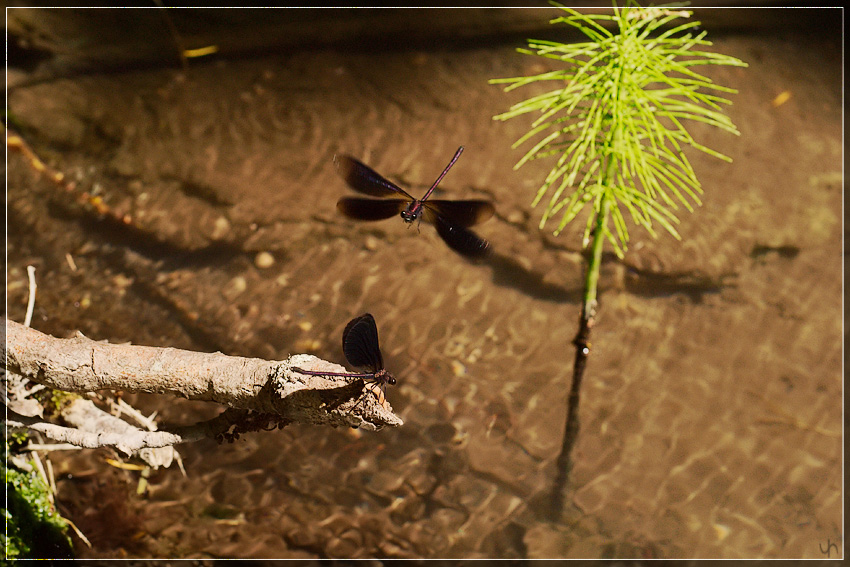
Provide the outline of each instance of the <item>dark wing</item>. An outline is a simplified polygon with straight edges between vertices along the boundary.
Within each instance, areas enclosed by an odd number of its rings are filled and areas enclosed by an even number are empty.
[[[349,156],[335,156],[334,160],[340,174],[350,187],[356,191],[372,196],[381,197],[396,195],[401,195],[413,202],[414,198],[405,191],[376,172],[361,162]]]
[[[376,372],[384,368],[383,361],[379,346],[377,329],[375,321],[371,314],[367,313],[351,320],[344,329],[342,342],[344,355],[350,364],[355,367],[368,368],[371,372]]]
[[[439,235],[450,248],[461,255],[471,258],[478,258],[482,257],[487,253],[489,246],[489,242],[480,237],[466,227],[451,224],[441,217],[437,216],[432,221]]]
[[[386,219],[399,214],[407,206],[408,202],[404,200],[397,199],[385,200],[350,197],[342,197],[337,203],[338,210],[348,217],[353,219],[369,221],[380,220]]]
[[[483,200],[429,200],[422,203],[426,209],[431,209],[432,216],[426,214],[425,219],[429,222],[434,222],[434,216],[439,216],[452,225],[463,227],[469,227],[487,220],[494,215],[495,209],[491,202]]]

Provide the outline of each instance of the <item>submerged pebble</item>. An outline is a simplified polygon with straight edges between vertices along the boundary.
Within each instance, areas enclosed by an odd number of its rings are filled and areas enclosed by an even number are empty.
[[[262,269],[268,268],[275,264],[275,260],[273,255],[268,252],[263,251],[259,253],[255,256],[254,262],[256,267]]]

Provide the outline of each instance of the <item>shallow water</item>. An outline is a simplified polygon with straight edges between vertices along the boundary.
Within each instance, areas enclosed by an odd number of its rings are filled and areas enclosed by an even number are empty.
[[[374,434],[294,425],[220,446],[211,441],[180,447],[188,477],[173,469],[154,473],[146,500],[131,496],[137,476],[108,469],[102,452],[52,456],[61,475],[60,500],[95,546],[78,548],[83,557],[284,558],[345,557],[501,558],[656,557],[681,558],[823,558],[820,548],[841,541],[842,355],[841,298],[842,264],[841,65],[838,39],[781,33],[775,36],[721,35],[712,49],[746,60],[749,69],[710,69],[713,79],[740,91],[729,110],[741,137],[694,129],[697,139],[735,159],[730,165],[698,154],[691,157],[705,191],[704,206],[680,219],[681,243],[664,234],[657,241],[634,229],[626,262],[606,261],[599,316],[582,394],[581,422],[564,521],[552,524],[544,514],[563,428],[581,291],[580,221],[557,238],[536,228],[541,211],[528,207],[548,163],[511,168],[522,154],[509,148],[528,122],[495,123],[491,117],[532,92],[503,93],[486,79],[541,71],[541,61],[514,53],[514,44],[408,51],[316,49],[247,58],[193,62],[187,73],[158,69],[75,76],[11,90],[8,103],[31,143],[54,166],[102,193],[116,209],[129,210],[150,240],[115,232],[89,220],[12,155],[9,162],[9,315],[22,320],[27,263],[38,266],[39,293],[34,327],[62,337],[78,329],[91,338],[281,359],[305,350],[341,363],[340,335],[347,320],[367,310],[376,316],[387,366],[400,380],[387,397],[406,425]],[[429,225],[408,229],[396,218],[371,225],[339,217],[333,203],[348,191],[333,169],[332,155],[349,152],[416,194],[424,192],[460,144],[467,149],[441,185],[442,196],[493,199],[498,215],[476,229],[494,247],[491,259],[475,265],[450,252]],[[215,415],[216,407],[131,396],[142,408],[183,423]],[[253,262],[259,252],[271,252],[276,263],[262,270]],[[784,89],[793,93],[789,102],[775,108],[770,103]]]

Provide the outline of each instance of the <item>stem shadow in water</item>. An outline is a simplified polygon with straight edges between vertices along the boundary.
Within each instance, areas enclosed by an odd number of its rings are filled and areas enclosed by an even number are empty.
[[[659,272],[639,268],[622,261],[613,254],[606,253],[602,264],[617,263],[625,270],[621,288],[633,295],[646,298],[667,297],[678,294],[684,295],[694,303],[701,303],[705,295],[719,293],[727,288],[736,286],[730,280],[736,277],[737,273],[726,273],[719,276],[710,276],[699,271]],[[580,285],[572,288],[544,281],[544,274],[528,269],[512,257],[494,252],[492,248],[485,257],[473,261],[473,263],[488,266],[492,271],[492,280],[496,285],[515,289],[533,298],[556,303],[581,303],[583,289]],[[600,297],[613,286],[600,286]]]

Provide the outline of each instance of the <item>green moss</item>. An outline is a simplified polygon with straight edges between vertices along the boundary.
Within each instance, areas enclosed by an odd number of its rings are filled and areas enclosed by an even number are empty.
[[[68,533],[68,524],[56,511],[48,499],[48,489],[36,473],[23,471],[10,464],[9,459],[10,452],[25,441],[26,437],[21,438],[20,434],[6,435],[4,447],[4,458],[3,471],[6,485],[7,507],[2,508],[6,528],[5,533],[0,534],[7,559],[48,558],[73,558],[73,550]]]
[[[44,417],[47,419],[61,415],[61,411],[76,399],[81,398],[80,394],[54,389],[46,388],[34,396],[41,404],[44,410]]]

